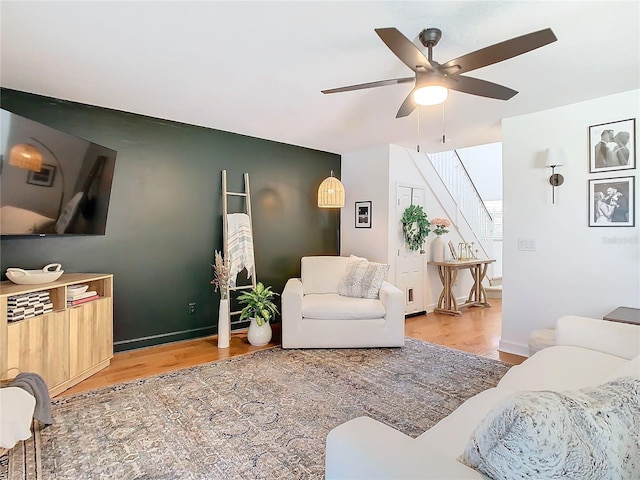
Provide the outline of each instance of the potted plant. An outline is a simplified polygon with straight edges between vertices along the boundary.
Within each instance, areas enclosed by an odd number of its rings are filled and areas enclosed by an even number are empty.
[[[442,236],[450,231],[447,228],[451,226],[451,222],[447,219],[443,218],[435,218],[431,220],[431,226],[434,227],[433,231],[437,236],[431,244],[432,256],[432,261],[441,262],[445,261],[445,244]]]
[[[240,320],[250,319],[250,324],[248,332],[248,339],[251,344],[257,346],[266,345],[271,339],[272,333],[270,325],[270,321],[278,312],[277,308],[272,299],[278,294],[273,292],[270,287],[265,287],[260,281],[256,287],[241,294],[238,298],[239,305],[244,305],[241,311]]]

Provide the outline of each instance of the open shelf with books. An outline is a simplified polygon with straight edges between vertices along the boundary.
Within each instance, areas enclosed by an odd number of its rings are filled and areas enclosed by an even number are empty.
[[[42,376],[47,384],[50,394],[54,396],[108,366],[113,355],[113,274],[63,274],[56,282],[34,285],[17,285],[8,281],[0,282],[0,380],[9,380],[21,372],[35,372]]]
[[[75,306],[91,301],[101,298],[97,290],[91,288],[90,284],[76,284],[67,286],[66,302],[66,306],[69,307]]]

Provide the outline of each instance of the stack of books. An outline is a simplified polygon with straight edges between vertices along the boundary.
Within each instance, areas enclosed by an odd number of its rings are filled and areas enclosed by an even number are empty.
[[[74,285],[67,287],[67,299],[66,297],[68,307],[82,304],[99,298],[99,296],[96,291],[88,290],[89,286],[87,285]]]
[[[53,304],[50,298],[48,291],[40,291],[7,297],[7,321],[12,322],[22,320],[39,315],[49,313],[53,311]]]

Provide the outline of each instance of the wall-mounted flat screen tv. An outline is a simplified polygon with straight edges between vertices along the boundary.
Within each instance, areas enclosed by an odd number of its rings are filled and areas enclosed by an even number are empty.
[[[107,218],[116,157],[116,151],[55,129],[4,110],[0,109],[0,203],[0,236],[51,235],[105,235]]]

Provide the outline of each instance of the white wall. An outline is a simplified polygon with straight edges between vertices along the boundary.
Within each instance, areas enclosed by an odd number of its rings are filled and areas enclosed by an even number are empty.
[[[502,146],[501,142],[475,146],[456,150],[463,164],[474,184],[480,196],[484,201],[497,200],[502,200]]]
[[[569,313],[599,318],[619,306],[640,307],[640,219],[636,212],[636,227],[588,228],[588,179],[635,175],[636,211],[640,194],[638,169],[589,175],[588,128],[592,125],[632,118],[636,119],[636,139],[640,104],[640,89],[619,94],[523,116],[505,119],[503,123],[503,189],[504,211],[503,321],[500,350],[527,355],[528,334],[535,329],[552,327],[558,317]],[[565,183],[556,189],[556,204],[552,205],[551,188],[548,182],[551,170],[544,167],[543,152],[550,146],[562,147],[566,153],[567,163],[555,171],[564,175]],[[518,239],[535,239],[536,252],[518,251]]]
[[[341,180],[345,187],[345,207],[341,209],[341,240],[340,245],[341,255],[358,255],[376,262],[387,263],[390,238],[388,234],[389,216],[389,145],[384,145],[360,151],[342,155],[341,164]],[[371,228],[355,228],[355,203],[361,201],[371,201]]]

